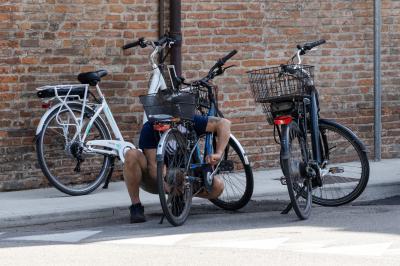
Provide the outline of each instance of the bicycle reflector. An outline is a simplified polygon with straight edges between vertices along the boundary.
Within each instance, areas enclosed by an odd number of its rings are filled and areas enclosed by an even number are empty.
[[[42,107],[43,109],[47,109],[51,107],[51,103],[49,102],[42,102]]]
[[[291,123],[293,119],[291,116],[286,116],[287,115],[283,116],[279,116],[274,119],[274,124],[277,125],[287,125]]]

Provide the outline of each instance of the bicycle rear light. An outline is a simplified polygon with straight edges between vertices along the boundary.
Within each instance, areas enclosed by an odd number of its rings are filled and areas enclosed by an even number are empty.
[[[291,123],[293,119],[291,116],[286,116],[287,115],[283,116],[279,116],[274,119],[274,124],[277,125],[287,125]]]
[[[164,131],[165,131],[171,128],[171,125],[167,124],[154,124],[153,126],[154,130],[163,132]]]

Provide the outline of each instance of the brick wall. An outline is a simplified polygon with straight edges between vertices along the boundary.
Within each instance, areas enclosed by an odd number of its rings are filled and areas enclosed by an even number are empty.
[[[231,69],[223,76],[215,80],[220,89],[221,110],[233,121],[232,129],[249,153],[254,166],[263,168],[278,165],[279,146],[274,144],[271,126],[266,124],[260,107],[255,105],[249,93],[245,72],[250,69],[283,63],[292,54],[297,43],[323,38],[329,41],[321,49],[305,58],[305,63],[316,65],[316,77],[320,90],[323,116],[338,120],[353,129],[369,147],[371,157],[373,152],[373,0],[303,1],[247,1],[221,0],[200,1],[186,0],[182,2],[183,36],[183,70],[185,78],[190,79],[202,76],[217,58],[234,49],[240,50],[231,62],[238,66]],[[8,190],[46,186],[46,181],[37,166],[33,142],[35,128],[44,110],[40,108],[40,102],[35,96],[34,88],[40,85],[75,82],[77,73],[103,68],[110,71],[102,85],[123,135],[129,140],[136,139],[141,122],[141,109],[137,96],[146,92],[149,68],[147,58],[149,50],[138,49],[123,53],[120,49],[123,43],[141,36],[152,38],[157,36],[158,1],[142,0],[24,0],[0,1],[0,190]],[[382,0],[383,19],[382,40],[383,128],[383,158],[400,157],[400,114],[399,91],[400,77],[397,70],[400,63],[400,49],[398,45],[400,34],[400,3],[396,1]]]

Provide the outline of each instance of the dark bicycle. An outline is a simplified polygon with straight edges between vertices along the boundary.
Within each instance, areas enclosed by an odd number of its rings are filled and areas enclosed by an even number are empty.
[[[280,181],[287,186],[291,202],[282,213],[288,213],[292,207],[300,219],[306,219],[310,216],[312,202],[325,206],[337,206],[348,203],[354,200],[365,190],[369,177],[369,165],[366,147],[350,129],[336,122],[319,117],[319,106],[318,93],[314,84],[314,66],[301,64],[301,56],[315,47],[325,43],[325,39],[297,46],[298,52],[290,59],[288,64],[275,67],[259,69],[248,72],[251,89],[256,102],[261,103],[269,123],[274,125],[274,138],[278,134],[281,146],[280,157],[280,163],[284,176]],[[293,62],[297,57],[297,63]]]
[[[157,150],[157,176],[160,201],[164,215],[171,224],[175,226],[181,225],[186,221],[191,207],[192,197],[204,190],[210,192],[212,187],[214,177],[218,176],[224,183],[224,192],[217,198],[210,201],[217,206],[227,210],[236,210],[241,208],[249,202],[253,192],[253,176],[250,164],[244,149],[236,138],[231,135],[227,146],[221,159],[214,167],[206,163],[206,157],[212,154],[216,144],[216,136],[210,132],[201,136],[196,135],[192,119],[195,113],[210,116],[223,116],[218,107],[215,95],[215,87],[209,82],[216,77],[224,73],[227,68],[223,67],[227,60],[236,54],[236,49],[223,58],[222,58],[211,68],[206,77],[191,83],[185,83],[183,79],[178,78],[178,82],[171,82],[178,85],[176,89],[169,89],[165,91],[160,91],[156,94],[141,96],[141,100],[149,120],[154,122],[154,128],[160,132],[161,138]]]

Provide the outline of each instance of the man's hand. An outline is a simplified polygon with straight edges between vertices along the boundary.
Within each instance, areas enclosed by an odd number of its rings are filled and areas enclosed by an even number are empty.
[[[215,153],[211,155],[208,155],[206,158],[206,162],[209,164],[214,165],[218,163],[222,156],[222,153]]]

